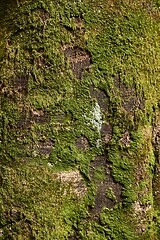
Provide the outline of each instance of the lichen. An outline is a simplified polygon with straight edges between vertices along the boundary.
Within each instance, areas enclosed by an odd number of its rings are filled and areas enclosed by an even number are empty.
[[[88,123],[93,125],[93,127],[97,129],[99,133],[100,133],[102,126],[103,120],[102,113],[100,107],[96,101],[94,108],[93,106],[93,109],[89,112],[88,117],[85,113],[83,116],[87,121]]]

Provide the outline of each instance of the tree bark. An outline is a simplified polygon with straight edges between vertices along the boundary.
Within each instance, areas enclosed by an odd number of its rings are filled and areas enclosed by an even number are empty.
[[[160,66],[159,9],[158,1],[103,1],[89,0],[79,1],[30,0],[15,2],[3,2],[0,8],[0,89],[1,93],[0,130],[0,181],[2,192],[1,197],[0,238],[5,239],[105,239],[126,240],[145,239],[160,239],[159,223],[160,219],[160,192],[159,188],[160,172],[160,77],[159,70]]]

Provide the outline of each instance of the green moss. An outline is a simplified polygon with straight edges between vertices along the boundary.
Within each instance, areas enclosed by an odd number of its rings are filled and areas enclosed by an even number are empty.
[[[100,167],[96,167],[94,170],[94,176],[95,182],[97,180],[101,180],[102,181],[106,179],[105,171],[104,168]]]
[[[34,165],[17,168],[13,168],[3,167],[2,179],[3,179],[2,199],[3,207],[1,210],[1,226],[3,229],[3,238],[5,239],[9,237],[13,238],[19,238],[23,236],[26,239],[35,237],[37,239],[64,239],[72,232],[72,228],[77,220],[77,215],[81,218],[85,216],[83,204],[77,202],[77,197],[73,194],[64,194],[67,189],[60,181],[56,179],[56,175],[51,168],[42,166],[32,166]]]
[[[107,227],[110,231],[108,235],[108,239],[135,239],[141,239],[135,235],[134,232],[134,222],[130,223],[131,224],[127,226],[127,224],[126,224],[128,220],[130,221],[128,217],[130,213],[128,212],[125,220],[124,221],[124,216],[126,215],[125,211],[121,209],[121,204],[114,209],[115,210],[104,209],[100,217],[101,224],[107,229]]]
[[[108,188],[106,192],[106,196],[113,201],[117,202],[116,196],[115,195],[112,189],[113,188]]]
[[[66,1],[36,0],[34,1],[12,1],[2,2],[0,9],[0,77],[1,101],[0,124],[0,147],[1,169],[3,170],[1,228],[3,232],[3,239],[66,239],[75,233],[82,239],[141,239],[137,232],[138,224],[134,219],[133,204],[137,201],[141,201],[144,205],[153,204],[152,182],[154,173],[155,159],[152,144],[151,134],[144,133],[144,129],[152,125],[156,114],[159,110],[160,91],[159,76],[160,55],[159,44],[159,24],[158,1],[112,1]],[[88,213],[88,206],[92,205],[95,196],[94,181],[89,177],[90,162],[98,155],[105,155],[111,166],[111,172],[115,182],[119,182],[123,186],[122,194],[123,200],[122,205],[112,209],[105,209],[100,215],[100,223],[97,223],[91,213]],[[48,161],[53,167],[54,171],[58,172],[64,170],[79,169],[85,179],[88,190],[85,198],[81,200],[75,196],[62,194],[67,190],[67,186],[63,186],[53,178],[54,174],[53,170],[47,168]],[[77,46],[91,55],[91,65],[89,69],[83,72],[81,79],[77,79],[72,70],[71,57],[65,58],[64,51],[67,46],[72,48]],[[97,97],[92,98],[90,90],[92,86],[105,92],[108,105],[107,109],[103,109],[100,103],[101,99]],[[112,139],[108,144],[102,139],[100,126],[105,121],[112,126]],[[53,145],[49,157],[43,156],[37,150],[38,143],[47,141],[51,141]],[[147,217],[148,227],[147,239],[153,239],[154,226],[150,224],[154,212],[150,212]],[[82,136],[87,139],[89,146],[85,151],[76,147],[76,140]],[[95,172],[95,180],[103,180],[105,176],[105,168],[98,167]],[[100,121],[92,114],[96,104],[100,104],[102,115]],[[122,140],[126,131],[129,132],[129,145],[122,144]],[[102,141],[99,147],[97,141]],[[148,189],[144,195],[144,188]],[[110,197],[114,198],[110,190]],[[157,230],[159,216],[157,219]]]

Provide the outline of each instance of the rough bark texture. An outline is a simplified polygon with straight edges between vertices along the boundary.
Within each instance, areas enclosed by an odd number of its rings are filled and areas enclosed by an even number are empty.
[[[31,1],[2,1],[0,8],[0,97],[1,102],[0,121],[0,184],[1,188],[0,239],[42,239],[47,240],[60,239],[133,240],[160,239],[160,109],[160,42],[159,1],[105,0],[37,0]]]

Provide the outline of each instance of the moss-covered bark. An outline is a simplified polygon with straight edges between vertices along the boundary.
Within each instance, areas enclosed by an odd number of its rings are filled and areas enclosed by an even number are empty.
[[[159,225],[160,221],[159,187],[160,171],[159,161],[160,151],[160,121],[159,112],[160,90],[160,44],[159,1],[133,1],[125,0],[121,1],[91,0],[76,1],[54,0],[2,1],[0,8],[0,89],[1,93],[0,130],[0,182],[1,188],[0,239],[80,239],[113,240],[160,239]]]

